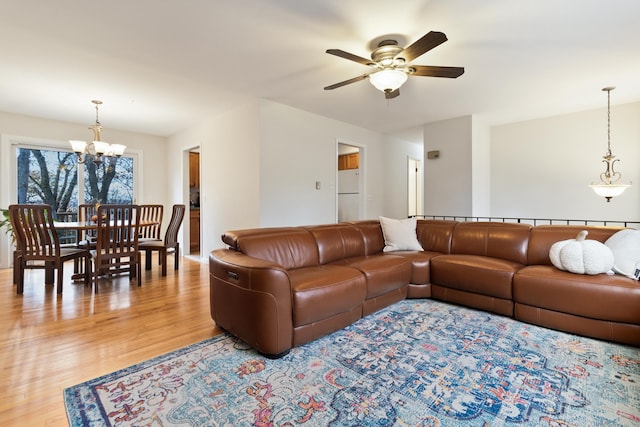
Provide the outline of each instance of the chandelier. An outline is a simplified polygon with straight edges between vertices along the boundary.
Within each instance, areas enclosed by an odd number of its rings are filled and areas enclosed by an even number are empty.
[[[612,153],[611,149],[610,136],[610,92],[616,88],[614,87],[605,87],[602,90],[607,92],[607,98],[608,102],[607,107],[607,145],[608,149],[603,158],[602,162],[606,164],[605,171],[600,174],[600,182],[597,184],[591,184],[590,186],[598,196],[605,197],[606,201],[610,202],[611,198],[621,195],[626,189],[631,186],[631,183],[627,184],[618,183],[621,178],[621,173],[614,170],[615,163],[619,161]]]
[[[110,144],[101,140],[101,135],[102,127],[99,121],[99,106],[103,102],[99,100],[92,100],[91,102],[95,105],[96,115],[96,123],[90,126],[89,129],[93,131],[93,142],[88,142],[77,140],[70,140],[69,142],[73,150],[77,155],[77,159],[80,164],[84,163],[86,159],[86,155],[91,155],[95,164],[100,164],[103,156],[110,157],[119,157],[124,153],[126,146],[119,144]]]

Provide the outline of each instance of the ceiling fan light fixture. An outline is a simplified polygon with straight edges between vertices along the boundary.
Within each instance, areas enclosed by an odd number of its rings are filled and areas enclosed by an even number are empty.
[[[401,87],[406,81],[408,77],[407,73],[404,71],[396,69],[385,69],[369,75],[369,78],[372,85],[383,92],[393,91]]]
[[[324,90],[331,90],[368,79],[372,85],[385,94],[385,99],[393,99],[400,95],[399,89],[407,79],[409,75],[431,77],[456,78],[464,73],[464,67],[410,65],[413,60],[448,40],[444,33],[432,30],[406,48],[399,46],[396,40],[388,39],[382,40],[371,54],[371,60],[362,57],[339,49],[327,49],[326,53],[333,55],[370,67],[371,72],[324,87]]]

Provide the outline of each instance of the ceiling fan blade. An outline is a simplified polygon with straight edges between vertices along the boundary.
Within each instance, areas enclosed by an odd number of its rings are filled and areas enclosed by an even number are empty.
[[[392,99],[399,96],[400,93],[399,88],[392,91],[385,91],[385,99]]]
[[[364,65],[371,66],[376,65],[372,60],[361,57],[339,49],[329,49],[325,52],[348,60],[350,60]]]
[[[356,77],[325,87],[324,86],[324,90],[330,90],[344,86],[353,83],[363,80],[368,78],[369,74],[365,74],[360,76]]]
[[[437,77],[454,78],[458,77],[464,73],[464,67],[457,67],[435,66],[427,66],[413,65],[409,68],[411,69],[410,75],[419,76]]]
[[[435,31],[431,31],[406,48],[395,57],[399,57],[404,58],[407,63],[445,42],[448,39],[444,33]]]

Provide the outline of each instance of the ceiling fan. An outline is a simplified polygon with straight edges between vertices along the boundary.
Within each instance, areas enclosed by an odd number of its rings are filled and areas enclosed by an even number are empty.
[[[399,47],[397,40],[384,40],[379,43],[377,48],[371,53],[371,60],[337,49],[327,49],[326,53],[356,62],[374,68],[374,71],[325,87],[324,90],[330,90],[363,80],[368,79],[377,88],[385,93],[385,99],[391,99],[399,96],[399,88],[407,80],[408,76],[419,76],[457,78],[465,72],[463,67],[408,65],[411,61],[448,40],[443,32],[431,31],[406,48]]]

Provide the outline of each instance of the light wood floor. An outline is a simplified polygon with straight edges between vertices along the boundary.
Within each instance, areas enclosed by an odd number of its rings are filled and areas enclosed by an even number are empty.
[[[17,295],[12,280],[12,269],[0,270],[0,361],[2,372],[0,379],[0,426],[68,426],[63,400],[63,389],[91,379],[211,337],[219,333],[209,314],[208,264],[182,258],[178,273],[169,267],[166,278],[160,277],[160,269],[154,256],[154,269],[144,273],[142,287],[124,277],[109,280],[101,279],[97,295],[83,285],[69,282],[73,264],[65,264],[65,280],[63,295],[57,295],[52,285],[44,286],[44,274],[42,270],[28,270],[26,274],[24,295]],[[169,261],[172,268],[173,259],[171,255]]]

